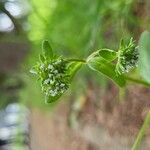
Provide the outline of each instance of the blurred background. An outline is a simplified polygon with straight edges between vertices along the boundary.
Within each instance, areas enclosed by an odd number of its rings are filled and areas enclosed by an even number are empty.
[[[41,51],[41,42],[45,39],[49,40],[54,51],[67,57],[85,58],[94,51],[100,48],[109,48],[117,50],[119,41],[122,37],[128,39],[133,36],[137,43],[142,32],[150,29],[150,0],[144,0],[74,0],[0,0],[0,150],[71,150],[129,150],[150,106],[150,89],[146,87],[133,84],[129,84],[121,91],[110,81],[100,74],[94,73],[84,66],[76,76],[70,89],[59,101],[54,104],[45,104],[43,95],[38,82],[29,72],[30,68],[35,64]],[[144,150],[150,150],[150,132],[148,131],[141,147]],[[131,72],[132,76],[139,77],[139,68]]]

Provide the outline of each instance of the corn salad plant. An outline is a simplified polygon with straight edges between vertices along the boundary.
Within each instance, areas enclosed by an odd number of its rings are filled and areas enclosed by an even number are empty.
[[[98,50],[94,52],[89,56],[85,59],[72,59],[64,58],[55,54],[52,49],[48,41],[47,40],[43,41],[42,46],[42,54],[39,55],[39,60],[35,66],[29,71],[36,75],[41,84],[41,89],[45,96],[45,103],[52,103],[58,100],[68,89],[76,72],[83,66],[81,65],[87,65],[91,70],[96,71],[102,74],[110,79],[117,85],[121,88],[125,86],[127,81],[130,81],[147,86],[150,86],[149,80],[140,80],[129,77],[128,73],[138,65],[139,56],[147,56],[147,51],[150,39],[150,33],[145,31],[142,35],[139,44],[139,48],[135,43],[132,37],[127,44],[123,39],[121,40],[117,51],[115,50],[103,48]],[[149,111],[133,145],[132,150],[136,150],[138,149],[146,130],[150,123],[150,113]],[[140,65],[142,75],[144,79],[149,79],[148,73],[149,71],[144,69]],[[140,57],[140,64],[145,63],[145,58],[144,61]],[[149,66],[146,66],[148,70]],[[140,53],[138,52],[140,48]],[[146,60],[149,61],[149,59]]]
[[[66,92],[69,87],[76,72],[80,69],[82,65],[86,65],[92,70],[101,73],[106,76],[110,79],[120,87],[124,87],[126,85],[126,81],[132,79],[127,76],[127,74],[129,71],[137,66],[139,55],[138,48],[135,43],[135,42],[132,37],[128,43],[127,43],[122,39],[119,46],[118,51],[113,50],[109,49],[100,49],[94,52],[84,60],[85,59],[72,59],[64,58],[61,56],[57,56],[53,51],[48,41],[47,40],[43,41],[42,48],[42,54],[39,55],[39,60],[35,66],[30,70],[30,72],[36,75],[40,81],[42,90],[45,95],[45,102],[47,103],[51,103],[57,100]],[[146,82],[142,81],[140,81],[144,84],[146,84]]]

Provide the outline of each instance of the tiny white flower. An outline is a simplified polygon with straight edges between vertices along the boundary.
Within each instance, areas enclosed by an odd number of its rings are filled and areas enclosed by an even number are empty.
[[[55,91],[51,90],[49,92],[52,97],[53,95],[53,97],[57,95],[57,93]]]
[[[56,74],[58,73],[58,70],[56,70],[52,71]]]
[[[56,65],[61,63],[63,61],[61,59],[57,60],[54,64],[56,64]]]
[[[54,84],[55,80],[50,80],[50,84]]]
[[[50,81],[50,79],[46,79],[44,82],[44,84],[48,84]]]
[[[50,79],[53,75],[51,74],[50,74],[48,75]]]
[[[50,70],[54,69],[53,65],[49,64],[48,67],[48,69],[52,69]]]
[[[65,85],[66,84],[62,83],[61,82],[60,87],[64,87]]]

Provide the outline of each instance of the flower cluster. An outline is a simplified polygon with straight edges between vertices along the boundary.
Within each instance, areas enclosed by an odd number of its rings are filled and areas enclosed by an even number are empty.
[[[38,74],[39,75],[42,82],[41,83],[42,90],[45,94],[47,96],[53,97],[58,96],[62,94],[68,89],[69,85],[69,75],[67,75],[66,64],[66,62],[61,58],[59,58],[55,60],[51,60],[51,62],[47,63],[42,63],[39,65],[39,69]]]
[[[116,72],[120,74],[127,72],[129,72],[129,70],[137,66],[137,64],[139,56],[138,49],[135,45],[135,43],[132,38],[131,39],[128,45],[127,46],[123,45],[118,52],[118,61],[116,67]]]

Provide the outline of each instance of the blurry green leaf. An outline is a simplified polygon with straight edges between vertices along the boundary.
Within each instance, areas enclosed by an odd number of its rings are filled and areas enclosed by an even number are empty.
[[[49,60],[53,59],[53,52],[51,47],[48,41],[46,40],[44,40],[42,44],[42,48],[44,55],[47,60]]]
[[[45,102],[46,104],[55,102],[56,101],[64,94],[61,94],[54,97],[50,96],[45,96]]]
[[[41,53],[39,56],[40,61],[44,63],[45,59],[43,55]]]
[[[121,39],[120,42],[119,49],[124,49],[125,48],[125,44],[124,39]]]
[[[99,50],[99,55],[105,59],[109,61],[112,61],[117,58],[117,53],[115,51],[108,49],[103,49]]]
[[[97,57],[94,57],[89,60],[88,61],[87,63],[88,65],[91,69],[99,72],[106,76],[115,82],[118,86],[122,87],[125,86],[125,82],[126,84],[124,77],[121,75],[117,75],[115,71],[115,66],[112,64],[106,61],[106,60],[99,56],[95,56]]]
[[[140,38],[139,43],[139,55],[140,53],[139,60],[139,65],[140,73],[143,78],[149,82],[150,82],[150,32],[146,31],[144,32],[143,32]]]

